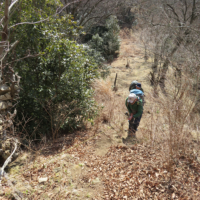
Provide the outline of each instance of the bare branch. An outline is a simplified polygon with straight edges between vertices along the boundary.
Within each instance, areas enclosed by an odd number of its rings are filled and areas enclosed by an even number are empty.
[[[11,4],[8,9],[8,12],[9,14],[12,8],[19,0],[14,0],[14,2],[11,2]],[[4,20],[5,16],[0,20],[0,24],[1,26]]]
[[[33,57],[31,58],[39,56],[42,54],[36,54],[34,55],[28,55],[13,61],[8,63],[9,64],[13,64],[11,63],[17,62],[26,58],[28,58]]]
[[[7,165],[11,162],[12,157],[17,149],[17,145],[18,141],[15,137],[15,140],[14,138],[12,139],[16,142],[14,143],[15,147],[13,151],[9,157],[8,157],[4,163],[4,164],[1,169],[0,172],[0,185],[1,183],[1,179],[4,174],[4,170]]]
[[[175,11],[175,9],[169,4],[165,4],[170,8],[171,8],[172,13],[176,16],[176,20],[180,23],[178,24],[181,24],[181,22],[178,15]]]
[[[188,7],[187,2],[187,0],[184,0],[185,7],[185,11],[183,12],[184,18],[184,23],[186,23],[186,16]]]
[[[10,12],[12,8],[19,0],[14,0],[9,7],[9,12]]]
[[[196,0],[193,0],[192,14],[191,17],[190,24],[192,24],[196,18],[197,17],[196,12]]]
[[[105,1],[103,0],[99,0],[90,10],[81,20],[79,24],[81,25],[83,23],[84,19],[88,17],[96,7],[100,2]]]
[[[50,19],[48,18],[50,17],[46,18],[46,19],[35,22],[24,22],[18,23],[14,25],[9,27],[9,29],[10,29],[19,25],[30,24],[36,24],[44,22]]]
[[[61,13],[66,7],[73,3],[76,3],[82,0],[79,0],[69,3],[62,7],[62,9],[58,11],[57,9],[57,11],[54,15],[50,16],[47,18],[39,21],[33,22],[24,22],[18,23],[8,28],[10,29],[14,27],[19,25],[30,24],[36,24],[44,22],[49,20],[50,17],[56,16],[56,15]]]
[[[11,49],[17,45],[18,41],[15,41],[9,48],[0,60],[2,62],[8,53],[8,51],[9,53]],[[2,55],[1,53],[0,55]]]

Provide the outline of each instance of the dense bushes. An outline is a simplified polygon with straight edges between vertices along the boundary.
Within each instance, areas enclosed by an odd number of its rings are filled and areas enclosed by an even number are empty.
[[[92,115],[94,111],[93,107],[94,103],[91,99],[92,95],[92,91],[90,88],[90,82],[97,76],[97,66],[85,52],[82,46],[79,46],[74,42],[64,39],[56,38],[56,35],[49,43],[44,51],[45,54],[36,58],[27,59],[17,63],[16,69],[21,77],[22,90],[20,94],[20,100],[18,106],[18,113],[28,113],[29,116],[34,119],[29,126],[29,132],[33,131],[37,124],[41,123],[40,128],[37,130],[42,133],[48,133],[52,125],[56,126],[57,121],[61,120],[62,116],[58,116],[57,112],[66,116],[66,121],[59,125],[72,129],[76,128],[86,119]],[[59,107],[63,101],[67,106],[63,107]],[[61,109],[65,108],[67,110],[62,110],[62,113],[60,113],[59,108]],[[51,118],[54,120],[51,122]]]
[[[82,45],[78,45],[73,39],[81,32],[81,27],[76,26],[76,23],[71,16],[64,16],[62,17],[54,16],[46,22],[33,25],[26,24],[16,28],[15,33],[10,40],[20,40],[19,44],[11,53],[9,58],[15,69],[21,77],[21,89],[19,101],[17,105],[18,115],[18,120],[22,122],[21,126],[21,130],[26,130],[26,134],[42,135],[52,133],[54,138],[61,127],[67,130],[73,130],[81,126],[85,120],[94,117],[97,111],[93,97],[92,99],[93,92],[90,86],[92,80],[98,76],[98,67],[96,63]],[[40,16],[34,10],[27,10],[28,15],[26,15],[29,21],[39,20]],[[31,119],[26,125],[25,129],[23,128],[25,123],[22,116],[26,116],[26,119]],[[23,20],[17,17],[12,20]]]
[[[120,45],[119,34],[120,29],[118,23],[118,22],[115,16],[111,16],[106,22],[106,23],[105,27],[98,27],[100,26],[95,27],[91,30],[92,38],[88,43],[90,47],[101,53],[102,56],[107,60],[111,61],[118,53]]]
[[[101,66],[105,59],[112,60],[114,55],[119,48],[119,37],[118,39],[119,28],[115,16],[106,21],[106,32],[101,33],[100,30],[94,28],[94,35],[90,42],[86,45],[79,45],[76,41],[82,33],[83,27],[79,27],[76,21],[74,21],[72,16],[59,13],[55,14],[56,10],[62,6],[59,2],[48,1],[41,6],[40,1],[37,0],[29,6],[29,1],[24,0],[20,5],[17,12],[14,13],[10,20],[12,33],[10,36],[10,43],[19,39],[19,44],[10,52],[8,62],[18,72],[21,77],[21,87],[20,98],[17,104],[18,120],[21,121],[20,130],[26,131],[26,135],[37,136],[51,133],[55,138],[60,128],[67,130],[73,130],[82,126],[85,120],[93,118],[97,112],[97,108],[93,98],[93,92],[90,86],[91,82],[98,76],[99,66]],[[30,24],[25,23],[19,26],[14,25],[25,21],[41,21],[40,23]],[[27,124],[25,119],[29,119]]]

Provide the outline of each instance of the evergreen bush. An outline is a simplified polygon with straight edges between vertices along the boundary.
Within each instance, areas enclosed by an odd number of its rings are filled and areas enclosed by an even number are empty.
[[[117,18],[115,16],[111,16],[106,22],[105,28],[103,32],[102,29],[103,28],[98,27],[95,29],[93,29],[93,36],[91,40],[89,42],[89,46],[102,54],[106,60],[111,61],[112,61],[115,56],[116,58],[117,52],[118,51],[119,51],[120,44],[119,35],[120,27],[119,27]]]
[[[43,135],[48,135],[52,133],[53,137],[56,137],[57,131],[61,128],[68,130],[74,130],[81,127],[84,121],[95,116],[97,109],[93,96],[93,91],[89,84],[98,76],[98,66],[93,58],[89,54],[82,45],[77,44],[74,40],[81,31],[81,27],[78,27],[72,16],[57,16],[49,17],[48,21],[37,24],[26,24],[16,27],[14,33],[9,40],[19,40],[19,44],[12,51],[9,58],[9,63],[13,64],[15,69],[21,77],[21,87],[20,98],[17,105],[18,119],[21,123],[19,128],[30,137],[37,137]],[[20,23],[24,18],[27,21],[39,21],[43,17],[49,16],[52,9],[59,5],[49,5],[44,6],[42,11],[33,6],[28,5],[28,1],[24,1],[21,5],[23,12],[19,15],[13,15],[10,23]],[[26,124],[24,117],[30,121]]]

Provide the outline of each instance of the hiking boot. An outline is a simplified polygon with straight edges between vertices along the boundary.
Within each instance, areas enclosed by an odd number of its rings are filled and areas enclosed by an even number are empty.
[[[131,142],[136,140],[136,137],[130,136],[129,136],[125,138],[122,138],[122,142],[124,143]]]
[[[122,138],[122,143],[126,144],[125,143],[127,142],[126,139],[127,138]]]
[[[122,142],[125,143],[127,143],[130,139],[130,137],[125,137],[127,138],[122,138]]]
[[[136,136],[136,134],[132,132],[128,131],[128,137],[133,138],[137,137]]]
[[[129,141],[132,143],[134,142],[134,144],[137,140],[137,138],[136,137],[132,137],[132,139],[131,137]]]

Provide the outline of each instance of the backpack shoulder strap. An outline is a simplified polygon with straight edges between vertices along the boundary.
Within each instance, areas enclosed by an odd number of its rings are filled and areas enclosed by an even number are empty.
[[[130,102],[126,101],[126,105],[128,108],[129,103]]]

